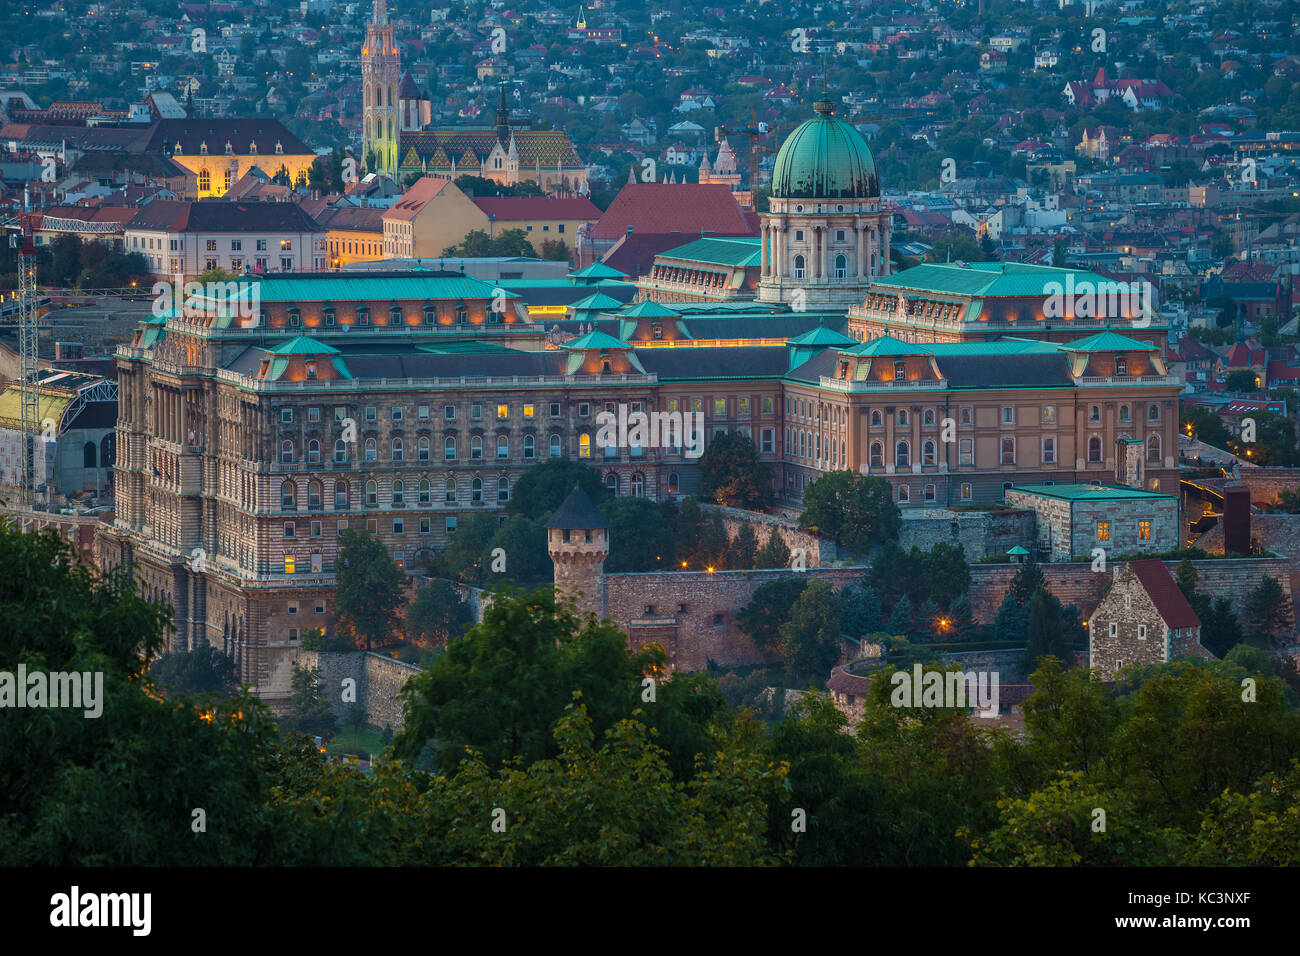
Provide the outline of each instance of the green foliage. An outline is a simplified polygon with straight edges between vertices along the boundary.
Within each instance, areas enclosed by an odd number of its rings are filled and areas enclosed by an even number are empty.
[[[442,562],[448,572],[468,583],[480,586],[485,582],[488,565],[484,559],[489,552],[489,547],[500,526],[497,518],[493,513],[482,512],[472,515],[468,520],[459,523],[449,539],[447,547],[442,556]]]
[[[295,662],[291,679],[291,690],[292,694],[290,714],[282,720],[282,725],[286,731],[296,732],[328,740],[338,733],[338,724],[321,687],[319,669],[299,667]]]
[[[853,550],[865,552],[875,545],[895,539],[901,526],[901,513],[892,499],[892,489],[888,482],[877,476],[865,476],[846,470],[824,473],[805,489],[803,501],[804,510],[800,518],[800,527],[834,539],[837,543]]]
[[[601,504],[600,509],[609,522],[609,556],[604,564],[607,573],[634,572],[645,572],[670,569],[673,565],[675,549],[672,526],[663,508],[647,498],[622,496],[611,498]]]
[[[480,559],[480,567],[486,570],[486,577],[489,582],[509,581],[531,583],[550,581],[554,575],[547,547],[547,532],[543,523],[518,515],[512,515],[502,522],[493,535]]]
[[[842,588],[840,594],[842,602],[843,623],[844,631],[847,636],[859,638],[880,630],[884,622],[883,613],[880,601],[874,589],[864,580],[860,586],[847,585]]]
[[[1019,642],[1028,640],[1028,622],[1031,600],[1038,590],[1045,587],[1045,581],[1040,569],[1033,560],[1029,558],[1018,570],[998,610],[993,626],[995,640]]]
[[[227,696],[236,689],[236,669],[234,660],[211,645],[206,644],[191,651],[168,652],[153,662],[149,672],[150,678],[173,694],[199,695],[212,694]]]
[[[755,558],[754,567],[762,569],[789,568],[791,563],[791,552],[776,528],[772,528],[769,532],[767,541],[759,551]]]
[[[773,581],[764,582],[755,591],[749,602],[737,615],[737,623],[741,630],[752,639],[759,650],[770,659],[778,659],[785,655],[782,628],[790,619],[793,608],[808,585],[808,578],[793,574]]]
[[[332,607],[333,620],[349,635],[368,650],[385,640],[398,621],[398,612],[405,600],[405,576],[388,553],[379,538],[347,528],[341,537],[336,571],[337,585]]]
[[[1264,576],[1256,587],[1247,594],[1243,602],[1243,611],[1246,619],[1250,640],[1262,647],[1272,647],[1279,636],[1291,633],[1292,605],[1291,597],[1272,576]]]
[[[1073,646],[1083,640],[1082,627],[1075,631],[1059,600],[1045,587],[1040,587],[1034,594],[1029,603],[1026,625],[1026,635],[1027,645],[1022,666],[1027,673],[1037,668],[1039,660],[1049,656],[1067,663],[1073,659]]]
[[[523,229],[505,229],[494,237],[482,230],[470,230],[460,242],[446,248],[442,254],[446,257],[483,258],[500,257],[522,257],[537,258],[537,253]]]
[[[1225,385],[1227,391],[1238,393],[1255,393],[1259,391],[1259,385],[1256,374],[1249,370],[1236,370],[1227,375]]]
[[[736,534],[732,537],[727,554],[727,567],[734,570],[748,570],[755,567],[758,548],[757,537],[752,526],[749,522],[742,522],[738,528]]]
[[[432,579],[417,591],[406,612],[405,621],[408,639],[425,646],[442,646],[450,639],[461,636],[472,623],[472,614],[469,606],[452,583],[443,579]]]
[[[789,618],[780,630],[780,640],[787,660],[786,685],[795,688],[811,687],[819,690],[823,688],[831,670],[840,659],[843,648],[842,602],[839,595],[828,581],[818,580],[804,588],[792,607]]]
[[[904,637],[911,641],[923,640],[926,636],[918,622],[916,609],[908,596],[904,594],[895,604],[887,625],[887,629],[890,634],[899,635]]]
[[[771,470],[759,457],[758,450],[751,437],[743,432],[732,430],[714,436],[699,461],[701,494],[724,506],[755,510],[763,510],[771,504]]]
[[[544,523],[571,492],[578,483],[598,507],[609,495],[598,472],[575,460],[564,458],[550,458],[543,462],[528,468],[513,485],[507,510],[510,515],[521,515]]]
[[[867,578],[886,607],[892,607],[905,594],[915,606],[931,601],[939,608],[950,608],[957,599],[968,591],[971,579],[969,566],[961,548],[943,543],[936,544],[927,551],[922,551],[914,545],[909,552],[900,547],[895,541],[885,542],[873,562]]]

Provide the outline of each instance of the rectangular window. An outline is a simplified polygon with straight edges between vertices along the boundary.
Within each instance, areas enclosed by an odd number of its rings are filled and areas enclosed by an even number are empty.
[[[691,398],[691,412],[703,412],[703,398]]]
[[[714,398],[714,416],[725,416],[727,413],[727,403],[725,398]]]
[[[534,410],[535,406],[532,404],[525,404],[523,407],[523,417],[526,419],[534,419]]]
[[[445,531],[449,534],[455,531],[457,521],[456,516],[448,516],[445,520]]]
[[[963,438],[959,440],[959,465],[973,465],[973,439],[969,438]]]
[[[404,519],[399,518],[393,520],[393,534],[398,535],[404,534]]]
[[[321,537],[322,527],[322,523],[319,521],[312,521],[310,524],[310,537]]]
[[[740,397],[738,400],[737,411],[738,415],[746,416],[750,414],[750,397]]]
[[[1005,465],[1014,465],[1016,462],[1015,447],[1015,438],[1007,437],[1001,440],[1000,464]]]
[[[288,424],[293,422],[294,418],[294,413],[292,408],[283,408],[281,411],[281,417],[282,423]]]
[[[1138,534],[1139,540],[1151,540],[1151,520],[1140,520],[1138,523]]]
[[[423,535],[431,533],[431,519],[427,517],[420,518],[419,533]]]
[[[371,534],[377,534],[377,519],[372,518],[367,520],[367,532]]]
[[[284,558],[284,573],[289,574],[295,573],[296,567],[295,557],[291,555],[286,555]]]
[[[504,404],[498,404],[496,414],[497,419],[504,419],[508,418],[508,405]]]
[[[456,410],[454,405],[444,405],[444,419],[449,421],[455,419]]]
[[[1116,637],[1118,632],[1118,624],[1112,621],[1109,625],[1109,637]]]
[[[763,414],[772,414],[774,407],[773,396],[763,396],[761,400],[761,410]]]
[[[347,519],[341,519],[337,521],[336,528],[336,537],[341,537],[347,529],[348,531],[349,523]]]
[[[321,554],[317,553],[311,556],[310,563],[311,571],[314,573],[321,573],[323,566],[323,559]]]
[[[307,421],[310,423],[320,423],[320,407],[310,407],[307,411]]]
[[[283,525],[283,538],[294,538],[296,535],[296,524],[293,522],[285,522]]]
[[[1138,640],[1146,640],[1146,625],[1142,624],[1138,624]]]
[[[377,408],[372,406],[370,407],[366,407],[364,411],[365,419],[368,422],[377,422]]]
[[[549,414],[551,418],[559,418],[561,415],[561,407],[560,403],[549,403]]]
[[[971,501],[973,496],[971,483],[964,483],[961,485],[960,494],[961,500],[966,501]]]
[[[590,416],[590,404],[585,402],[580,402],[577,407],[578,416],[584,418]]]
[[[774,453],[774,429],[770,428],[764,428],[761,432],[761,444],[760,449],[761,453]]]
[[[1056,408],[1052,405],[1048,405],[1042,407],[1042,415],[1041,422],[1044,424],[1056,424]]]
[[[1050,436],[1042,438],[1042,464],[1056,464],[1056,451],[1055,438]]]
[[[1001,409],[1001,424],[1015,424],[1015,410],[1013,406],[1003,406]]]
[[[403,420],[403,409],[399,407],[392,407],[390,413],[392,422],[399,422]]]
[[[430,410],[428,405],[419,405],[417,411],[417,416],[419,421],[428,421],[430,416]]]
[[[1110,525],[1109,521],[1099,521],[1097,524],[1097,529],[1096,533],[1098,542],[1108,542],[1110,539]]]
[[[471,420],[481,420],[482,416],[482,408],[481,404],[475,403],[471,405]]]

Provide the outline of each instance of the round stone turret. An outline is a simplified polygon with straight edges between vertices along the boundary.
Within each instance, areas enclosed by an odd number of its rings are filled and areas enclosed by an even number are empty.
[[[548,550],[554,566],[554,584],[558,595],[573,599],[580,614],[593,613],[599,620],[606,615],[603,564],[609,553],[608,542],[609,523],[580,485],[576,485],[547,523]]]

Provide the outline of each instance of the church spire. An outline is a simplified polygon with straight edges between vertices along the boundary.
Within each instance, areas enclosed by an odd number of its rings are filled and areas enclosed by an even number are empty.
[[[496,133],[498,141],[504,146],[508,143],[511,137],[509,118],[509,110],[507,105],[503,78],[499,86],[499,97],[496,115]]]
[[[373,17],[373,23],[377,25],[386,25],[388,20],[386,4],[386,0],[374,0]]]

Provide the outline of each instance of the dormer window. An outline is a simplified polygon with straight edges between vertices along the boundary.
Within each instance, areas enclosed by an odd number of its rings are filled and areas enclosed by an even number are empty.
[[[839,373],[838,377],[845,380],[848,376],[849,368],[849,361],[841,361],[839,364]]]
[[[226,155],[233,155],[234,151],[232,143],[228,140],[225,145],[224,151]]]
[[[1115,356],[1115,374],[1118,376],[1123,376],[1128,374],[1126,356],[1120,355]]]
[[[208,147],[205,141],[200,143],[200,155],[208,155]]]
[[[283,154],[284,150],[281,142],[277,141],[275,148],[275,153],[278,155]]]
[[[177,143],[173,149],[172,154],[176,156],[183,155],[183,152],[181,144]]]
[[[250,141],[248,148],[248,153],[251,155],[257,155],[257,147],[255,141]]]
[[[901,380],[905,378],[905,363],[901,360],[895,360],[894,365],[894,378],[897,380]]]
[[[306,374],[308,379],[314,379],[317,377],[317,373],[315,360],[306,360]]]

